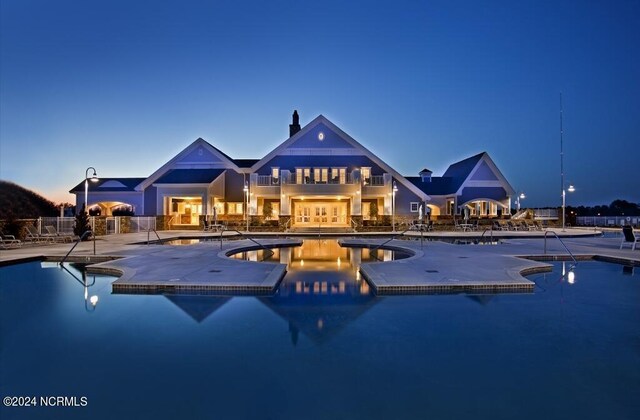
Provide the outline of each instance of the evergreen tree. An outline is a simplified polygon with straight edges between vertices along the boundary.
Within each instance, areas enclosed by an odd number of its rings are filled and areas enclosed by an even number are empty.
[[[74,234],[82,238],[86,231],[91,231],[88,214],[86,213],[84,205],[83,205],[80,212],[76,215],[75,219],[74,228]],[[91,236],[89,235],[83,239],[87,240]]]
[[[267,220],[271,219],[273,212],[273,207],[271,202],[266,200],[263,206],[263,215]]]
[[[372,201],[369,208],[369,215],[371,219],[377,219],[378,213],[378,206],[376,201]]]

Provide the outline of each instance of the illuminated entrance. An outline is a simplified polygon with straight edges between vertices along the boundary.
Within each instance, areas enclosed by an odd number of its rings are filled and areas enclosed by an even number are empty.
[[[298,226],[348,226],[348,213],[347,209],[348,205],[348,201],[318,201],[294,200],[293,205],[294,214],[293,225]]]
[[[172,216],[172,225],[188,225],[195,226],[199,225],[199,218],[202,213],[202,199],[199,197],[170,197],[169,200],[170,215]]]

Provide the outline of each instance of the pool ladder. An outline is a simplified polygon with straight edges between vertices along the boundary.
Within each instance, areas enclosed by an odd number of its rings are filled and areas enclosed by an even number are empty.
[[[571,271],[578,263],[578,262],[575,257],[571,252],[566,245],[562,240],[557,234],[555,231],[547,230],[544,235],[544,255],[547,255],[547,234],[551,234],[557,238],[569,255],[573,261],[573,263],[568,271]]]
[[[235,229],[230,229],[229,231],[238,233],[241,237],[249,240],[265,251],[265,255],[263,259],[260,261],[263,261],[268,258],[272,256],[275,252],[273,250],[258,242],[252,238],[247,236],[243,233],[242,232]],[[222,236],[223,231],[221,231],[220,234],[220,249],[223,249],[222,248],[223,234]]]

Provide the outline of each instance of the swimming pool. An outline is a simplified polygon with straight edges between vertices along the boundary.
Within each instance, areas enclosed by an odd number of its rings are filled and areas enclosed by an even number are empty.
[[[640,269],[599,262],[580,262],[572,278],[561,278],[562,263],[555,263],[553,272],[529,277],[537,283],[535,294],[473,295],[374,296],[352,270],[311,269],[305,259],[306,268],[287,275],[277,295],[270,297],[229,297],[174,295],[110,295],[110,277],[96,277],[90,288],[54,266],[43,268],[36,262],[0,268],[0,323],[1,327],[0,388],[1,396],[86,396],[87,407],[1,407],[2,419],[41,415],[69,418],[371,418],[532,418],[628,419],[640,417],[640,317]],[[71,270],[81,280],[81,273]]]

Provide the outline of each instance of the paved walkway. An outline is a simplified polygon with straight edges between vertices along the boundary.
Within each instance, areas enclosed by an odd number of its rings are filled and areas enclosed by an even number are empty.
[[[147,233],[102,236],[94,242],[79,243],[69,260],[93,263],[90,267],[90,271],[114,274],[121,277],[113,283],[113,293],[154,293],[192,291],[217,293],[256,294],[273,293],[286,272],[286,265],[243,261],[227,258],[225,254],[231,250],[258,246],[249,239],[218,241],[220,234],[215,233],[163,231],[158,233],[163,240],[178,237],[207,237],[215,241],[186,246],[146,245]],[[533,284],[521,275],[550,269],[546,263],[518,257],[544,257],[544,238],[521,234],[501,241],[496,245],[456,245],[435,241],[421,240],[420,233],[412,232],[402,240],[395,239],[384,246],[410,248],[415,254],[413,258],[391,262],[363,264],[360,271],[378,293],[423,293],[533,291]],[[619,251],[621,237],[589,237],[593,231],[567,229],[563,241],[571,252],[580,258],[597,258],[640,266],[640,250],[631,251],[629,247]],[[0,265],[35,259],[59,260],[70,250],[71,244],[55,244],[0,251]],[[377,246],[388,240],[373,235],[350,235],[341,241],[345,245]],[[547,237],[547,259],[566,259],[568,254],[561,242],[554,237]],[[258,241],[269,246],[285,246],[300,243],[297,239],[276,238],[281,234],[262,235]],[[225,239],[233,239],[238,233],[224,232]],[[461,233],[449,233],[448,238],[466,237]]]

